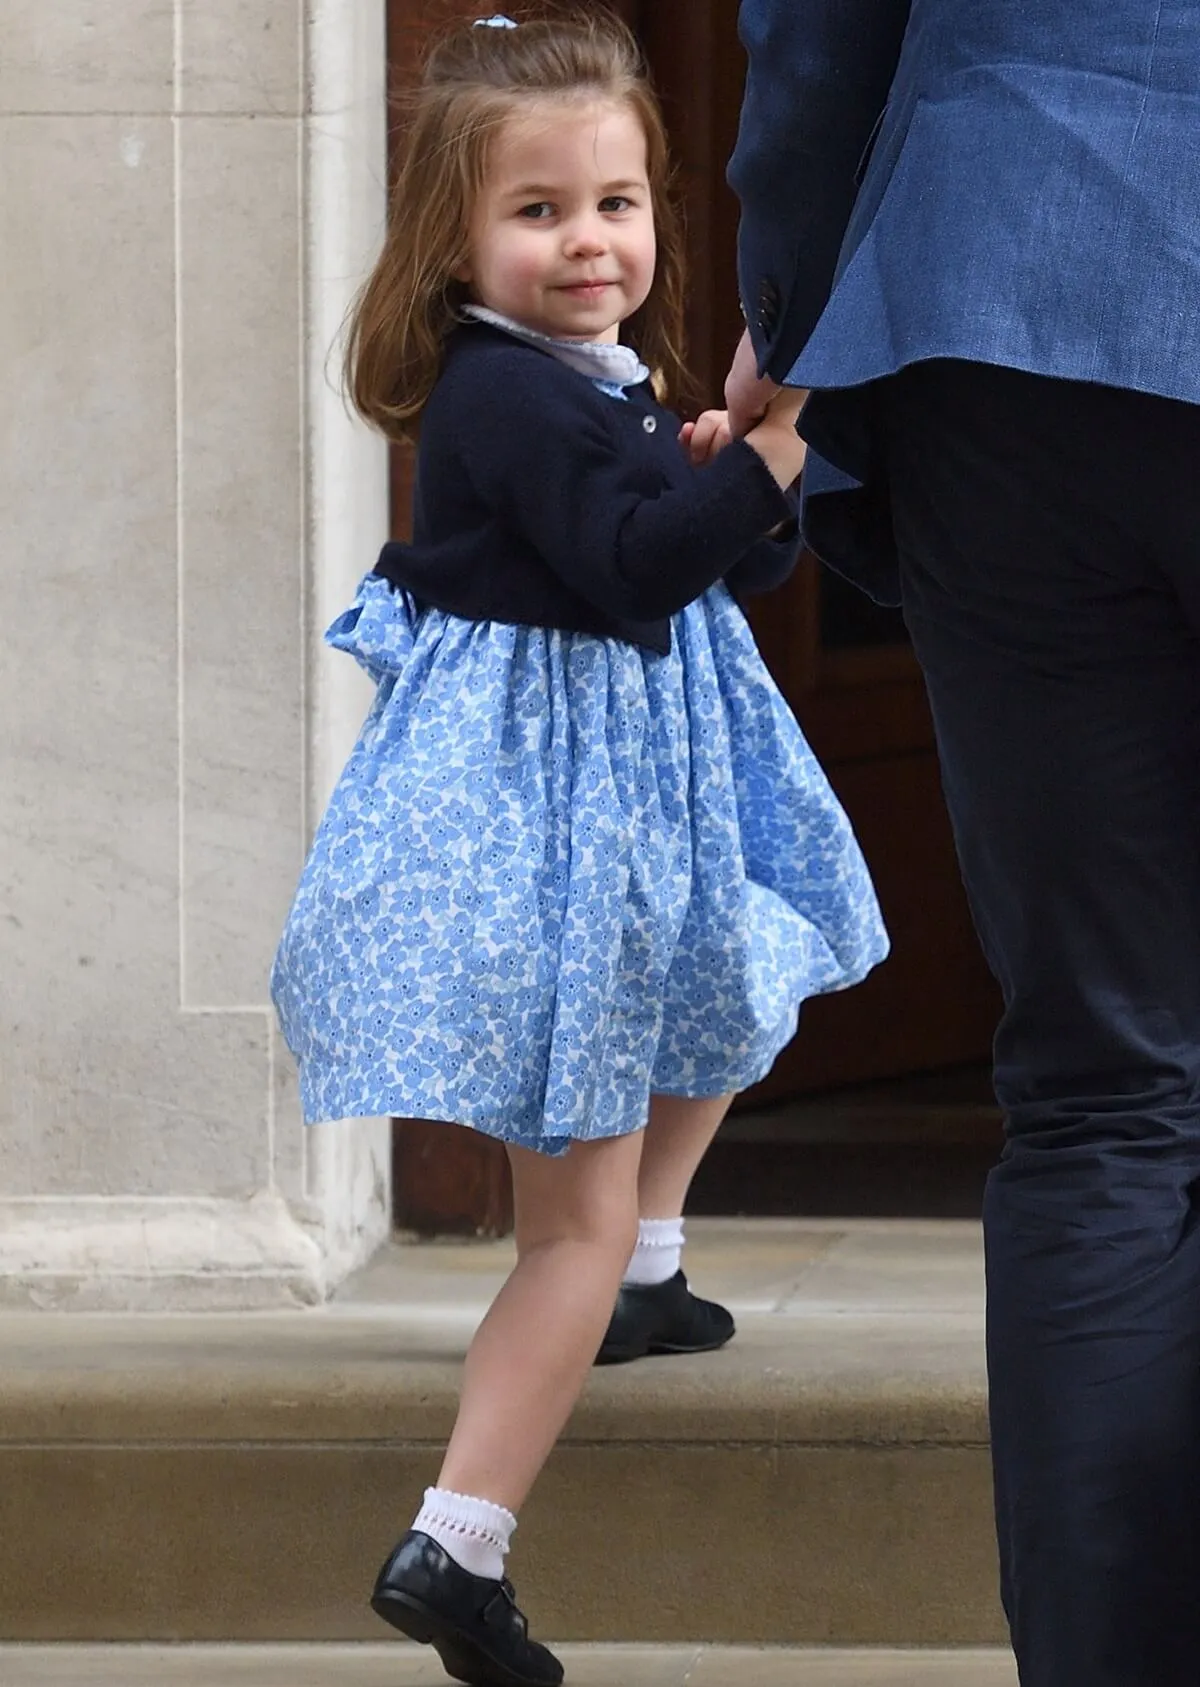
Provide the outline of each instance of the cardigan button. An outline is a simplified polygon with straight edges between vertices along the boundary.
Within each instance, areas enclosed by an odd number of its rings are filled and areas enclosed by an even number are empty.
[[[647,434],[655,433],[657,426],[657,421],[655,417],[651,415],[647,415],[643,417],[642,425],[644,430]]]

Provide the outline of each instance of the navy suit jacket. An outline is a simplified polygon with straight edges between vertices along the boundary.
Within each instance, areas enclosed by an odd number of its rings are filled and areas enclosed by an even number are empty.
[[[883,601],[899,601],[887,495],[875,462],[870,384],[922,358],[966,359],[1200,402],[1200,0],[742,0],[739,29],[750,61],[740,133],[728,176],[742,203],[739,266],[742,295],[761,368],[782,382],[815,389],[800,428],[815,448],[806,478],[805,530],[816,551]]]

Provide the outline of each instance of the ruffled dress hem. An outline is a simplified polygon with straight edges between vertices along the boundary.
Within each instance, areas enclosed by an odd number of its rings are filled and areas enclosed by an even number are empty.
[[[356,1118],[398,1117],[462,1125],[500,1142],[555,1156],[565,1154],[576,1141],[593,1141],[624,1137],[646,1128],[649,1100],[655,1095],[681,1099],[705,1100],[738,1094],[764,1079],[797,1031],[798,1011],[764,1048],[764,1040],[740,1065],[724,1064],[718,1077],[710,1062],[708,1078],[702,1069],[689,1081],[651,1079],[648,1098],[639,1095],[636,1105],[620,1109],[617,1119],[590,1117],[587,1131],[547,1134],[541,1115],[535,1128],[524,1132],[514,1127],[511,1113],[497,1115],[495,1108],[457,1105],[454,1119],[432,1107],[428,1095],[398,1084],[364,1096],[361,1077],[351,1067],[341,1071],[327,1065],[322,1068],[319,1084],[307,1081],[307,1072],[301,1075],[301,1099],[304,1123],[310,1125]]]

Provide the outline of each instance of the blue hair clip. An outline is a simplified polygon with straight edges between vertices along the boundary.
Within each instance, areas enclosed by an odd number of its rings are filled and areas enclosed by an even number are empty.
[[[483,27],[513,29],[518,27],[515,21],[498,14],[488,18],[475,20],[473,27]]]

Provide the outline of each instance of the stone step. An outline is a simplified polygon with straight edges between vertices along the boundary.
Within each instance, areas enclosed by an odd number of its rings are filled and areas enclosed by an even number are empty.
[[[6,1687],[442,1687],[446,1679],[430,1655],[408,1646],[204,1647],[0,1647],[0,1678]],[[994,1649],[926,1650],[571,1646],[561,1649],[569,1687],[771,1687],[1015,1687],[1016,1675],[1009,1654]]]
[[[694,1283],[734,1307],[740,1335],[723,1353],[598,1371],[523,1516],[511,1569],[538,1634],[582,1642],[951,1646],[1000,1644],[984,1402],[979,1234],[967,1223],[708,1222],[698,1227],[687,1260]],[[461,1354],[512,1257],[506,1245],[394,1246],[331,1306],[302,1312],[228,1315],[3,1314],[0,1335],[0,1641],[376,1641],[380,1637],[364,1598],[375,1569],[433,1477],[454,1410]]]

